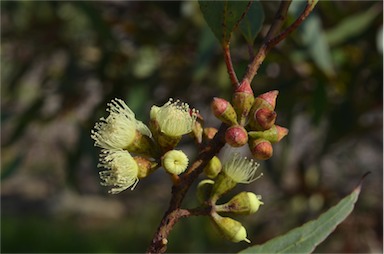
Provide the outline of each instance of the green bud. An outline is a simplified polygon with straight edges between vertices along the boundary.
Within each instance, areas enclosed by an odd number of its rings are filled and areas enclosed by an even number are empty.
[[[241,192],[235,196],[228,202],[224,204],[215,206],[217,212],[230,212],[240,214],[252,214],[258,211],[259,207],[264,203],[260,201],[260,200],[258,196],[251,192]]]
[[[250,240],[245,237],[247,237],[247,233],[245,228],[243,227],[241,223],[231,218],[227,217],[222,217],[216,213],[214,213],[210,216],[221,234],[228,240],[235,242],[246,241],[244,242],[250,243]]]
[[[225,99],[214,97],[211,106],[213,113],[218,119],[225,123],[229,125],[233,125],[237,124],[237,116],[235,111],[231,104],[227,101]]]
[[[255,139],[261,138],[269,141],[272,143],[276,143],[278,142],[284,137],[288,134],[288,129],[285,128],[277,125],[273,125],[270,129],[263,131],[252,131],[248,132],[249,137]]]
[[[198,200],[201,204],[208,200],[209,196],[211,192],[214,181],[210,179],[207,179],[203,180],[198,184],[197,189],[196,195]]]
[[[277,116],[276,112],[271,110],[267,108],[261,108],[259,109],[258,109],[250,116],[249,121],[249,125],[252,130],[262,131],[270,129],[274,124]]]
[[[244,125],[245,123],[250,110],[252,107],[254,101],[254,97],[253,92],[248,80],[244,80],[240,85],[235,91],[232,101],[233,106],[237,114],[238,121],[240,125]]]
[[[214,156],[208,163],[206,167],[204,168],[204,172],[207,177],[212,179],[216,178],[216,177],[220,172],[222,168],[222,165],[220,159],[216,156]]]

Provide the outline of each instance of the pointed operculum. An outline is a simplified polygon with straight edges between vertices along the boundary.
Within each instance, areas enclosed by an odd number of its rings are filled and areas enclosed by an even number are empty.
[[[272,143],[267,140],[263,139],[256,139],[250,141],[249,145],[251,152],[254,157],[255,158],[259,160],[266,160],[272,157],[273,153],[273,149],[271,144]]]
[[[288,134],[289,130],[286,128],[282,127],[278,125],[275,125],[277,130],[278,136],[277,142],[278,142]]]
[[[235,125],[230,127],[226,130],[225,137],[225,139],[228,144],[233,147],[240,147],[244,145],[248,142],[248,135],[247,131],[241,126],[239,125]]]
[[[218,119],[227,124],[232,125],[237,124],[237,117],[236,113],[234,109],[230,103],[224,99],[216,97],[214,97],[211,106],[211,108],[214,114]]]
[[[254,95],[251,87],[248,81],[249,80],[244,80],[238,88],[236,89],[232,100],[233,106],[237,114],[238,120],[238,121],[241,125],[245,125],[246,119],[254,102]]]
[[[279,93],[279,91],[278,90],[274,90],[265,93],[258,96],[258,98],[265,100],[272,108],[273,109],[275,108],[276,104],[276,99]]]

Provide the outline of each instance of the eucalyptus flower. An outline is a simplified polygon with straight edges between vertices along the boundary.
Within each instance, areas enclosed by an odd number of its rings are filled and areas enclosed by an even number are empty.
[[[255,176],[256,172],[260,164],[252,159],[248,159],[247,157],[244,157],[237,153],[235,153],[230,155],[230,157],[223,165],[221,173],[219,174],[215,183],[213,187],[212,194],[212,201],[215,202],[225,193],[232,189],[239,183],[248,184],[256,180],[262,176],[262,174]]]
[[[135,118],[135,115],[131,109],[120,99],[115,99],[108,103],[107,113],[108,111],[110,115],[106,118],[100,118],[100,121],[96,123],[93,130],[91,130],[91,136],[95,141],[95,146],[97,146],[106,149],[125,149],[131,152],[142,153],[147,153],[151,154],[153,151],[153,145],[151,142],[151,137],[152,135],[148,127],[140,121]]]
[[[112,150],[108,149],[103,149],[100,154],[100,162],[98,167],[103,167],[108,169],[100,172],[101,184],[105,186],[115,186],[108,193],[116,194],[130,187],[132,191],[137,184],[139,180],[138,176],[139,172],[139,167],[137,163],[127,150],[117,149]]]

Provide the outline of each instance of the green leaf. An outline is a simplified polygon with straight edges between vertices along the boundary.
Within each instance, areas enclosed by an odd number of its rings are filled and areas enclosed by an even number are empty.
[[[210,28],[222,45],[225,45],[229,43],[231,36],[233,32],[237,27],[244,15],[250,2],[248,1],[203,1],[199,0],[199,5],[205,20]]]
[[[245,39],[249,45],[253,45],[254,42],[257,36],[261,29],[265,18],[263,9],[261,3],[258,1],[253,1],[247,13],[242,21],[241,20],[240,26],[240,30],[242,33]]]
[[[337,204],[324,213],[316,220],[311,221],[298,228],[296,228],[283,235],[270,240],[262,245],[256,245],[243,250],[239,253],[311,253],[319,243],[321,243],[327,236],[333,232],[337,225],[341,223],[352,211],[360,193],[361,185],[359,185],[352,193],[344,198]]]

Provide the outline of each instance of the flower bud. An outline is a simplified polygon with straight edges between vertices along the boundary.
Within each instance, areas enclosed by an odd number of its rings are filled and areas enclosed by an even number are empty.
[[[273,153],[273,149],[271,144],[272,143],[267,140],[263,139],[252,139],[249,144],[250,149],[252,154],[254,157],[255,158],[259,160],[266,160],[272,157]]]
[[[251,192],[241,192],[235,196],[228,202],[224,204],[220,205],[216,205],[216,212],[230,212],[240,214],[252,214],[258,211],[259,207],[264,203],[260,201],[260,200],[258,196]]]
[[[279,93],[277,90],[273,90],[260,95],[256,98],[255,99],[254,106],[256,106],[258,108],[266,107],[270,109],[270,110],[274,110],[276,105],[276,99]]]
[[[210,179],[207,179],[203,180],[198,184],[197,189],[196,195],[198,200],[201,204],[205,202],[209,198],[212,188],[214,181]]]
[[[218,119],[225,123],[229,125],[232,125],[237,124],[237,116],[235,111],[231,104],[227,101],[225,99],[214,97],[211,106],[213,113]]]
[[[272,143],[276,143],[278,142],[284,137],[288,134],[288,129],[285,128],[277,125],[273,125],[270,129],[263,131],[252,131],[248,132],[249,137],[255,139],[261,138],[269,141]]]
[[[254,100],[254,95],[252,89],[248,80],[244,80],[240,85],[241,86],[237,87],[233,96],[232,103],[235,110],[237,114],[238,122],[242,125],[246,124],[245,123],[250,110],[252,107]]]
[[[138,178],[141,179],[142,179],[146,177],[152,173],[156,169],[158,164],[155,162],[148,159],[144,157],[138,156],[133,157],[133,158],[136,162],[138,166]]]
[[[222,166],[221,162],[217,156],[214,156],[208,163],[206,167],[204,168],[204,172],[207,177],[213,179],[219,174],[222,168]]]
[[[228,128],[225,133],[225,139],[228,144],[233,147],[240,147],[244,145],[248,142],[248,136],[247,132],[242,126],[238,125],[235,125]]]
[[[180,150],[171,150],[164,154],[162,158],[162,165],[167,172],[169,173],[178,175],[184,172],[187,168],[189,160],[185,153]]]
[[[271,110],[267,108],[261,108],[256,110],[250,118],[249,125],[250,126],[252,130],[260,130],[258,131],[266,130],[270,129],[274,124],[277,116],[276,112]]]
[[[250,244],[250,240],[245,237],[247,237],[247,233],[245,228],[243,227],[241,223],[231,218],[227,217],[223,217],[217,214],[218,213],[212,213],[211,217],[213,221],[222,235],[227,239],[233,242],[237,242],[244,241]]]

